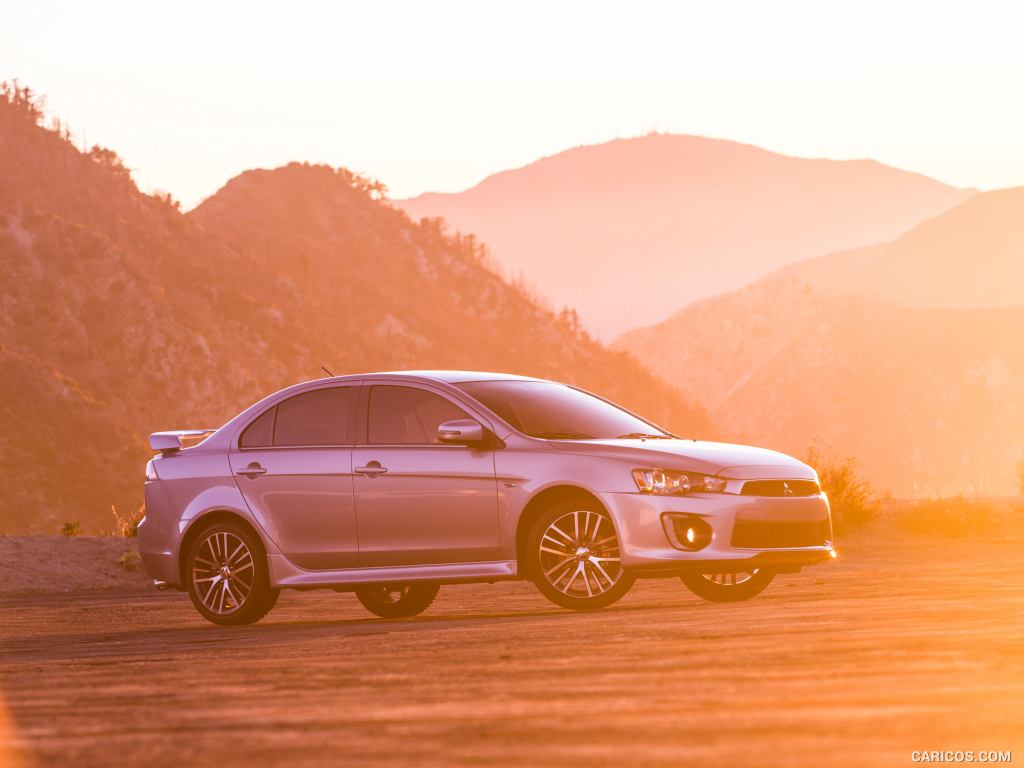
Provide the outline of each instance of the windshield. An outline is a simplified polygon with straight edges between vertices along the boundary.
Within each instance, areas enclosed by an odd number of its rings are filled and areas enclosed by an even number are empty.
[[[457,386],[503,419],[520,432],[533,437],[549,439],[607,439],[623,437],[642,437],[663,438],[672,437],[658,428],[605,401],[566,385],[540,381],[519,381],[500,380],[461,383]]]

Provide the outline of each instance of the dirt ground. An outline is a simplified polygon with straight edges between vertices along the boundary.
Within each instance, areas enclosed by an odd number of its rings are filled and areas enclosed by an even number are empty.
[[[641,582],[623,602],[595,614],[577,615],[552,607],[525,583],[444,588],[433,609],[415,620],[386,621],[370,617],[349,594],[286,592],[269,618],[254,627],[225,629],[203,623],[182,594],[140,591],[137,579],[104,591],[0,597],[0,765],[323,765],[908,766],[914,750],[1012,750],[1019,763],[1024,757],[1024,546],[1018,541],[953,541],[947,538],[881,545],[864,536],[841,546],[840,561],[778,578],[766,593],[748,604],[704,604],[675,581]]]
[[[0,536],[0,598],[16,595],[89,592],[101,590],[147,590],[153,581],[145,574],[138,557],[136,540],[116,537],[68,537],[57,535],[29,535],[25,536]]]

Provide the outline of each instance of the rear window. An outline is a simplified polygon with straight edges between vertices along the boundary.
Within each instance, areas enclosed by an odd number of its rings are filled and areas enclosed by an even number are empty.
[[[357,388],[349,386],[318,389],[293,396],[264,413],[249,425],[242,434],[239,443],[241,448],[347,445],[352,444],[354,436],[354,416]]]
[[[274,420],[276,413],[276,407],[267,411],[250,424],[243,433],[240,440],[240,447],[245,448],[270,447],[273,437]]]

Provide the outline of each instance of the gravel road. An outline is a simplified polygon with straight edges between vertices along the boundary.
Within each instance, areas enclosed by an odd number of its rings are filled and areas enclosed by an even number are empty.
[[[641,582],[623,602],[596,614],[576,615],[551,607],[528,584],[446,587],[432,609],[415,620],[386,621],[368,616],[350,594],[286,592],[267,620],[253,627],[225,629],[203,623],[182,594],[119,590],[5,597],[0,602],[0,765],[336,765],[909,766],[913,750],[1011,750],[1024,761],[1024,549],[1020,541],[935,541],[880,545],[862,539],[842,546],[840,561],[778,578],[766,593],[748,604],[704,604],[673,581]]]

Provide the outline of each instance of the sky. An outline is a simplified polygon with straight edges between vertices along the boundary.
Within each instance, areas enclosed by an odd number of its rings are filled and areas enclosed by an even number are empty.
[[[802,157],[871,158],[960,186],[988,189],[1024,184],[1024,43],[1024,4],[1011,2],[627,2],[275,2],[75,3],[37,0],[5,4],[0,27],[0,79],[16,78],[46,96],[49,113],[69,123],[77,142],[108,146],[120,154],[143,190],[170,192],[189,209],[248,167],[273,167],[295,160],[344,166],[384,182],[394,198],[468,188],[494,172],[520,166],[570,147],[660,131],[731,139]]]

